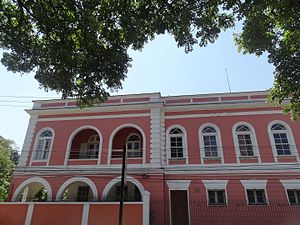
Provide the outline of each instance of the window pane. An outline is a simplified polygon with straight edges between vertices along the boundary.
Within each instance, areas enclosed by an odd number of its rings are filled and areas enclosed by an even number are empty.
[[[215,193],[214,191],[208,191],[209,200],[209,204],[216,204]]]
[[[257,199],[257,203],[260,204],[265,204],[266,203],[265,199],[264,190],[256,190]]]
[[[249,204],[255,204],[256,202],[255,203],[254,191],[252,190],[247,190],[247,195]]]

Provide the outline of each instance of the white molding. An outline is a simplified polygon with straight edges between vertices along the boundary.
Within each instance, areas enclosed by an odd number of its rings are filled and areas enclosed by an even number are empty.
[[[228,180],[202,180],[202,181],[204,185],[207,190],[222,190],[224,189],[225,191],[228,183]]]
[[[135,124],[131,123],[125,123],[127,124],[123,124],[114,129],[112,133],[110,134],[109,141],[107,164],[110,164],[111,162],[111,156],[112,152],[113,140],[118,131],[119,131],[124,128],[134,128],[138,130],[141,133],[143,141],[143,158],[142,156],[143,164],[147,163],[146,162],[146,136],[142,128],[139,126]]]
[[[267,190],[267,180],[240,180],[244,188],[245,195],[247,204],[249,204],[248,193],[247,195],[247,190],[255,190],[260,189],[264,190],[265,197],[266,203],[267,204],[269,204],[269,202]]]
[[[164,137],[165,137],[164,128],[165,124],[164,123],[164,115],[161,108],[154,108],[156,109],[151,109],[150,138],[150,163],[153,164],[161,165],[163,164],[163,160],[165,157],[163,153],[164,153],[165,142]]]
[[[188,190],[191,182],[191,180],[166,180],[166,182],[168,186],[169,190]]]
[[[225,198],[225,204],[223,205],[228,205],[227,187],[228,181],[229,180],[202,180],[203,183],[206,189],[206,197],[207,205],[209,205],[209,196],[208,191],[213,191],[224,190]]]
[[[31,166],[33,162],[46,162],[46,164],[48,167],[53,147],[53,145],[55,138],[55,132],[53,128],[51,127],[44,127],[40,129],[35,136],[35,140],[34,143],[32,150],[30,161],[30,163],[29,165]],[[53,133],[52,134],[51,143],[48,155],[48,158],[44,160],[40,159],[39,160],[35,160],[33,159],[34,157],[38,142],[41,134],[45,131],[49,130]]]
[[[183,133],[182,139],[183,145],[183,159],[185,160],[185,164],[188,164],[189,160],[188,155],[188,147],[187,134],[186,129],[181,125],[177,124],[173,124],[167,128],[166,133],[166,148],[167,164],[169,164],[169,161],[172,160],[171,155],[170,137],[170,131],[175,128],[179,128]]]
[[[39,183],[43,185],[43,186],[47,191],[47,201],[52,201],[52,191],[51,186],[48,182],[48,181],[43,178],[39,177],[32,177],[22,182],[17,188],[14,192],[12,199],[15,200],[19,194],[22,189],[31,183]]]
[[[95,131],[99,136],[100,141],[99,146],[98,158],[97,159],[95,158],[94,160],[97,160],[97,164],[100,164],[102,152],[103,137],[102,134],[98,128],[94,126],[90,125],[84,125],[86,126],[81,126],[79,127],[75,130],[72,133],[69,137],[67,144],[67,147],[65,155],[64,164],[66,166],[69,159],[72,145],[72,143],[76,135],[80,132],[84,130],[91,129]]]
[[[109,182],[106,185],[102,192],[101,200],[104,202],[111,188],[117,183],[121,181],[121,176],[119,176],[113,179]],[[134,184],[140,191],[142,198],[145,191],[145,190],[142,184],[136,179],[130,176],[127,176],[126,179],[127,182],[130,182]],[[145,200],[143,199],[142,199],[143,201]]]
[[[86,116],[77,116],[67,117],[49,118],[42,118],[38,119],[38,122],[48,122],[59,121],[82,120],[86,120],[103,119],[107,119],[120,118],[124,118],[141,117],[149,117],[150,115],[150,113],[140,113],[136,114],[124,114],[112,115]]]
[[[27,163],[28,160],[30,160],[29,157],[29,152],[31,147],[36,126],[38,117],[37,115],[31,115],[30,117],[28,126],[22,149],[19,159],[18,167],[25,167]]]
[[[280,181],[286,190],[287,189],[300,189],[300,179],[283,179],[285,180],[280,180]]]
[[[32,203],[28,204],[28,206],[26,215],[25,224],[23,225],[31,225],[32,217],[34,209],[35,204],[33,203]]]
[[[95,202],[98,198],[98,192],[96,186],[93,181],[88,178],[84,177],[73,177],[67,180],[62,184],[57,192],[56,197],[56,201],[61,201],[61,197],[63,194],[66,188],[73,183],[78,182],[82,182],[87,184],[91,189],[93,193],[93,199]]]
[[[270,143],[271,144],[274,160],[276,162],[278,162],[277,155],[278,157],[277,151],[274,140],[273,133],[275,133],[271,131],[271,127],[275,124],[278,123],[282,125],[286,128],[286,132],[289,143],[290,144],[291,156],[296,156],[297,161],[299,161],[299,155],[297,149],[297,147],[295,143],[292,131],[290,127],[286,122],[279,120],[273,120],[268,124],[267,129],[268,134]]]
[[[83,207],[82,218],[81,225],[88,225],[89,214],[89,210],[90,204],[88,203],[83,203]]]
[[[266,189],[267,184],[267,180],[240,180],[240,181],[246,190],[247,189]]]
[[[143,201],[143,225],[149,225],[150,223],[150,192],[146,191],[144,191],[142,195]]]
[[[249,127],[250,131],[250,133],[249,131],[251,139],[254,155],[256,157],[258,157],[258,162],[261,163],[261,159],[260,152],[258,146],[258,144],[254,127],[249,123],[247,122],[241,121],[236,123],[235,123],[232,128],[232,134],[234,146],[236,154],[236,157],[237,163],[240,163],[240,152],[238,140],[237,135],[236,128],[241,125],[245,125],[245,126]]]
[[[213,113],[195,114],[183,114],[179,115],[165,116],[166,119],[175,119],[192,118],[199,118],[214,117],[218,117],[235,116],[254,115],[266,115],[271,114],[269,115],[276,114],[282,114],[282,110],[275,110],[271,111],[259,111],[243,112],[239,112],[221,113]]]
[[[218,150],[218,157],[222,158],[221,159],[221,163],[224,163],[224,155],[223,151],[222,142],[221,133],[217,125],[216,125],[212,123],[203,123],[198,130],[198,138],[200,150],[200,154],[201,164],[204,164],[205,153],[203,137],[202,130],[206,127],[213,127],[216,131],[216,138]]]

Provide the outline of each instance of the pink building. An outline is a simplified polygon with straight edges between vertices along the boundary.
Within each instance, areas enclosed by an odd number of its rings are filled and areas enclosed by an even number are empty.
[[[106,216],[117,217],[117,206],[120,194],[120,178],[122,147],[127,145],[127,184],[125,188],[125,212],[128,225],[133,217],[138,221],[134,224],[155,225],[266,224],[279,225],[300,224],[300,124],[291,121],[289,117],[282,114],[282,109],[266,103],[267,92],[242,92],[238,93],[192,95],[163,97],[158,93],[112,96],[104,103],[91,108],[79,109],[73,100],[51,100],[35,101],[33,109],[26,111],[31,115],[18,168],[15,173],[10,190],[9,200],[14,207],[20,207],[27,204],[24,210],[25,225],[38,224],[39,218],[52,213],[49,207],[57,205],[64,207],[64,218],[78,216],[77,223],[86,225],[97,224]],[[115,207],[106,210],[102,207],[109,205]],[[30,204],[23,202],[35,202]]]

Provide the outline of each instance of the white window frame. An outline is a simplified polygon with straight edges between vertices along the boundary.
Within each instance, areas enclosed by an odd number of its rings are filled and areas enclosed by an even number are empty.
[[[143,151],[141,155],[142,156],[136,157],[138,156],[132,157],[128,157],[128,150],[129,150],[127,146],[128,146],[129,140],[132,136],[137,136],[139,139],[139,151],[142,151],[142,144],[140,135],[137,133],[131,133],[127,136],[126,140],[127,156],[127,158],[133,159],[135,158],[139,159],[143,157]],[[137,141],[132,141],[132,143],[134,143]],[[133,151],[136,151],[135,148]],[[130,150],[132,151],[132,149]]]
[[[254,127],[250,124],[246,122],[237,122],[232,128],[232,135],[235,149],[237,162],[240,163],[240,159],[243,158],[247,159],[248,158],[257,158],[259,163],[260,162],[261,162],[260,152],[259,149],[255,131]],[[239,132],[236,131],[237,128],[242,125],[246,126],[251,130],[248,132],[243,133],[246,134],[250,135],[251,141],[252,143],[253,153],[255,155],[251,156],[241,156],[240,150],[239,147],[238,136]]]
[[[201,164],[203,164],[205,159],[213,159],[211,160],[218,159],[216,160],[220,159],[222,164],[223,162],[224,164],[223,146],[222,148],[221,134],[219,128],[214,124],[210,123],[206,123],[202,125],[201,125],[198,131],[198,137],[200,149]],[[202,132],[205,127],[213,127],[216,131],[216,139],[217,143],[218,157],[205,157],[205,149],[203,137],[205,136]]]
[[[275,120],[269,123],[267,128],[270,142],[271,144],[274,160],[276,162],[278,162],[278,158],[283,157],[281,158],[288,157],[296,157],[297,161],[299,161],[299,157],[297,149],[295,143],[292,131],[289,125],[283,121]],[[286,129],[286,131],[281,133],[287,133],[286,134],[289,142],[291,153],[291,155],[279,155],[277,154],[277,150],[274,139],[273,134],[277,132],[272,131],[271,128],[274,124],[278,124],[276,123],[283,125]],[[280,133],[282,132],[278,132]]]
[[[100,150],[99,149],[101,140],[99,135],[98,134],[98,133],[91,135],[88,140],[87,145],[87,156],[89,156],[89,152],[91,152],[96,153],[98,150],[98,156],[96,157],[90,158],[88,157],[84,159],[98,159],[99,154]],[[95,147],[95,144],[96,144],[98,143],[98,148],[93,147],[95,148],[91,149],[89,147],[92,143]],[[98,136],[99,142],[98,142],[93,139]]]
[[[266,202],[267,203],[262,205],[268,205],[269,203],[267,191],[267,180],[240,180],[244,188],[245,195],[246,201],[248,205],[253,206],[257,206],[261,204],[256,205],[250,204],[249,204],[248,193],[247,195],[247,190],[264,190],[265,198]]]
[[[49,165],[50,157],[51,159],[51,154],[53,146],[55,135],[54,129],[50,127],[47,127],[40,129],[35,138],[34,146],[33,147],[31,157],[30,164],[31,166],[33,162],[46,162],[46,165]],[[39,142],[41,139],[45,140],[48,138],[41,138],[42,133],[46,132],[44,131],[50,131],[52,134],[51,142],[49,148],[48,156],[47,159],[35,159],[36,150],[38,146]],[[44,148],[42,151],[42,155],[44,150]]]
[[[187,137],[187,133],[184,127],[180,126],[182,125],[175,125],[169,126],[166,132],[166,141],[167,159],[167,163],[168,165],[170,161],[175,160],[185,160],[185,163],[188,164],[188,154]],[[171,134],[170,136],[170,131],[175,128],[176,128],[180,129],[183,133],[182,134],[182,139],[183,153],[183,157],[177,158],[172,158],[171,155],[171,144],[170,140],[172,136]]]
[[[207,205],[210,206],[227,206],[228,204],[227,188],[228,180],[202,180],[203,183],[206,189],[206,193]],[[208,191],[224,191],[225,195],[225,204],[209,204],[209,196]]]
[[[289,198],[288,194],[288,190],[300,190],[300,179],[286,179],[284,180],[280,180],[280,181],[285,189],[286,196],[288,201],[290,205],[294,205],[295,204],[291,204]],[[298,203],[297,205],[299,205]]]

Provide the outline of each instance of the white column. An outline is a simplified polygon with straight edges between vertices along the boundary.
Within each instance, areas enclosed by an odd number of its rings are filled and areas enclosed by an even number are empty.
[[[83,205],[82,220],[81,225],[88,225],[89,212],[89,208],[90,204],[88,203],[84,203]]]
[[[32,140],[36,125],[38,117],[38,115],[36,114],[31,114],[31,115],[28,126],[22,149],[21,154],[19,160],[18,167],[22,167],[26,166],[27,161],[31,159],[27,158],[29,157],[29,151],[31,146],[33,142],[33,140]]]
[[[149,222],[150,214],[150,192],[146,191],[144,191],[142,195],[143,203],[143,225],[149,225],[150,221]]]
[[[27,212],[26,216],[25,223],[24,225],[30,225],[31,223],[33,213],[34,207],[34,203],[29,203],[28,205]]]
[[[163,111],[159,108],[153,108],[155,109],[151,109],[151,119],[150,148],[150,153],[151,151],[150,157],[150,161],[152,165],[156,165],[160,166],[162,164],[164,156],[162,153],[164,152],[164,118]]]

